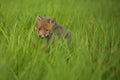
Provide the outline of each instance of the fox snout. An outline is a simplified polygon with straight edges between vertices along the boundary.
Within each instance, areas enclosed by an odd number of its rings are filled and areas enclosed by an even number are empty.
[[[50,35],[46,33],[47,34],[41,33],[43,32],[38,32],[38,37],[43,38],[41,39],[48,37]]]
[[[43,35],[39,35],[38,33],[38,37],[40,37],[42,39],[48,36]]]
[[[45,37],[43,36],[39,34],[38,33],[38,37],[40,37],[42,39]]]

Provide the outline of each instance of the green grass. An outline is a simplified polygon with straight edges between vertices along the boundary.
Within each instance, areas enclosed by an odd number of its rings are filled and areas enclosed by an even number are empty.
[[[0,80],[120,80],[120,35],[120,9],[119,0],[30,0],[10,0],[12,1],[6,0],[0,0]],[[59,42],[55,48],[51,48],[50,52],[46,53],[44,48],[46,44],[45,40],[38,38],[37,33],[34,28],[37,27],[37,23],[36,16],[47,17],[51,17],[56,19],[56,21],[72,32],[72,38],[69,45],[65,42]]]

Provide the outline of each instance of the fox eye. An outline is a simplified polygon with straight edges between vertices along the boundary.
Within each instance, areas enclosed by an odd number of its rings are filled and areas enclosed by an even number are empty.
[[[41,28],[38,28],[38,30],[41,30]]]
[[[49,29],[45,29],[46,33],[48,30]]]

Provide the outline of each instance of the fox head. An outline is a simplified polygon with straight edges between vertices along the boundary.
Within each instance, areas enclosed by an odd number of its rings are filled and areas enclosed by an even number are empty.
[[[38,36],[42,38],[49,37],[52,33],[55,27],[56,22],[55,21],[54,19],[49,18],[45,18],[37,17],[38,23],[38,27],[37,32],[38,30]]]

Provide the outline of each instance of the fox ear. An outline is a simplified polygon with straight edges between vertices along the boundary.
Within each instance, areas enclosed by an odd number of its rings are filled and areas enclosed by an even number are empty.
[[[40,26],[42,22],[42,18],[39,16],[37,16],[38,26]]]
[[[37,20],[40,21],[43,19],[39,16],[37,16]]]
[[[55,25],[56,22],[55,19],[50,19],[49,23],[53,25]]]

